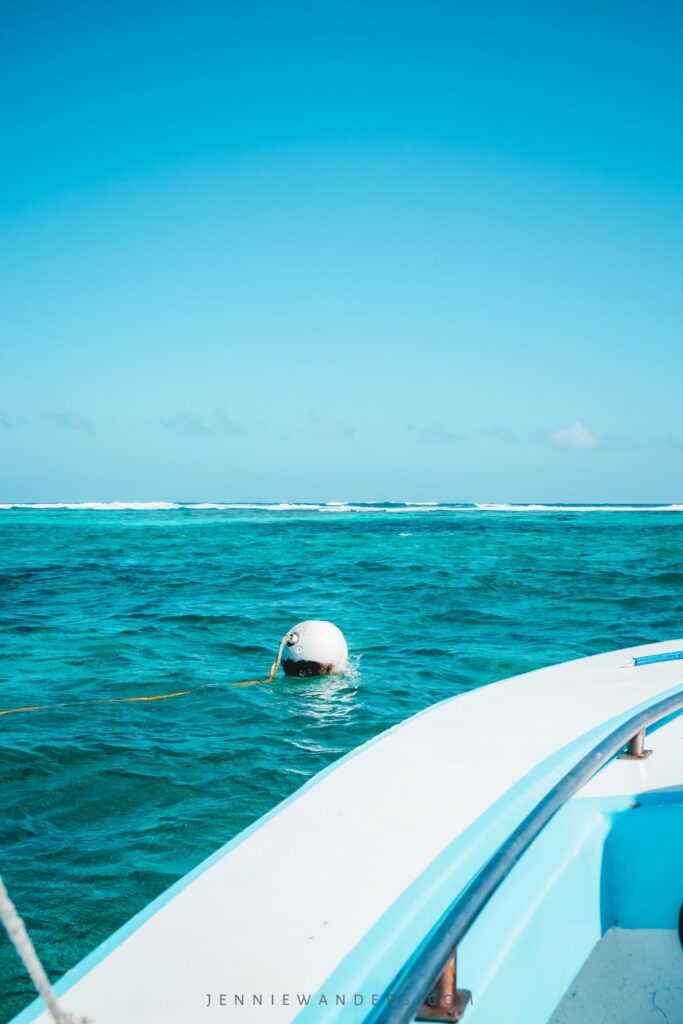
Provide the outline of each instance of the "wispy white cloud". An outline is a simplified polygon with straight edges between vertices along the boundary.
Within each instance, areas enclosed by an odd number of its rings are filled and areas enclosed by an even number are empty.
[[[406,430],[412,434],[421,442],[430,444],[448,444],[463,441],[467,439],[467,435],[460,431],[450,429],[442,422],[438,422],[428,427],[411,424],[406,425]]]
[[[177,431],[184,434],[195,435],[204,435],[210,433],[210,431],[205,420],[201,417],[195,414],[179,412],[172,416],[160,419],[160,425],[167,429]]]
[[[487,439],[507,443],[514,443],[518,441],[518,437],[513,431],[508,428],[498,427],[482,428],[477,431],[478,435]]]
[[[552,433],[551,439],[556,445],[568,447],[589,448],[593,448],[600,445],[600,439],[589,431],[578,419],[574,424],[567,428],[559,429]]]
[[[14,416],[0,411],[0,428],[10,429],[24,425],[27,422],[24,416]]]
[[[236,435],[241,435],[245,433],[245,428],[222,408],[217,408],[214,412],[207,416],[184,412],[179,412],[167,418],[161,418],[160,422],[161,426],[167,429],[190,436],[202,436],[221,433]]]
[[[242,424],[237,421],[223,408],[219,407],[215,411],[209,423],[218,431],[238,435],[244,434],[246,432]]]
[[[307,421],[306,432],[309,436],[328,441],[350,440],[354,438],[355,434],[353,427],[332,417],[326,416],[318,416],[310,415]]]
[[[600,438],[600,446],[615,452],[627,452],[634,451],[642,447],[642,445],[649,443],[645,440],[639,440],[632,438],[610,435]]]
[[[92,423],[83,417],[75,413],[50,411],[43,417],[46,421],[55,426],[82,433],[94,433],[94,427]]]
[[[669,448],[678,451],[683,451],[683,441],[681,438],[668,434],[666,435],[659,435],[653,438],[652,443],[657,447]]]

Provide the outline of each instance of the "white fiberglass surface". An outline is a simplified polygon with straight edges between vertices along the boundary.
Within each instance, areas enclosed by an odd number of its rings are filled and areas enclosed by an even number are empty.
[[[473,692],[429,710],[399,726],[339,765],[195,878],[77,981],[62,997],[65,1008],[90,1015],[99,1024],[118,1024],[124,1019],[154,1024],[184,1024],[200,1018],[209,994],[263,993],[266,1003],[240,1013],[240,1020],[293,1020],[300,1006],[269,1001],[270,993],[314,993],[385,912],[452,841],[541,761],[599,724],[677,685],[681,662],[630,668],[630,652],[616,652],[527,674]],[[673,642],[640,649],[653,652],[683,646]]]
[[[586,784],[577,795],[577,799],[616,796],[623,794],[637,794],[683,787],[683,713],[665,724],[646,733],[645,748],[651,751],[651,755],[641,760],[614,759]]]

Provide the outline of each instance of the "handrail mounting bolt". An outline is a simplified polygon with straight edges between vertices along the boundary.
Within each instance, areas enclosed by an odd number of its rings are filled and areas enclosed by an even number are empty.
[[[643,760],[649,757],[652,753],[652,749],[645,749],[644,745],[645,741],[645,729],[643,728],[632,737],[628,743],[626,752],[619,754],[617,759],[632,760]]]
[[[464,1017],[467,1006],[473,998],[470,990],[458,989],[456,976],[457,968],[457,954],[454,950],[429,994],[420,1007],[415,1018],[416,1021],[446,1022],[458,1022]]]

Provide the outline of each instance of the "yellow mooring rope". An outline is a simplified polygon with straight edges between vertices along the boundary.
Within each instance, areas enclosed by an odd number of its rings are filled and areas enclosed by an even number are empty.
[[[242,687],[245,686],[256,685],[264,683],[271,683],[274,679],[279,669],[285,644],[290,640],[292,633],[285,635],[280,642],[278,652],[269,674],[265,680],[254,679],[235,683],[233,685]]]
[[[0,710],[0,716],[65,707],[88,704],[143,702],[150,702],[170,699],[186,695],[207,687],[221,685],[217,683],[209,683],[198,687],[164,694],[117,698],[87,698],[80,700],[47,704],[43,705],[36,705]]]
[[[177,698],[208,688],[221,686],[221,683],[207,683],[199,686],[163,694],[137,696],[116,698],[112,697],[102,698],[86,698],[79,700],[40,705],[33,705],[0,710],[0,716],[38,711],[48,710],[57,708],[91,704],[147,702],[153,702]],[[280,667],[283,649],[291,634],[287,634],[282,639],[280,643],[277,656],[266,679],[255,679],[236,682],[231,685],[240,687],[272,683]]]

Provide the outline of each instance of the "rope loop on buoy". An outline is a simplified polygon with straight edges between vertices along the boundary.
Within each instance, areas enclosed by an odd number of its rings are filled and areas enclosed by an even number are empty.
[[[91,1024],[86,1018],[76,1017],[61,1009],[46,972],[37,954],[24,922],[9,896],[0,874],[0,919],[17,954],[25,968],[39,995],[43,1000],[55,1024]]]
[[[256,679],[243,681],[232,684],[241,687],[271,683],[274,679],[280,667],[282,659],[282,655],[284,648],[287,643],[292,641],[293,635],[291,632],[284,635],[280,642],[276,658],[266,679]]]

